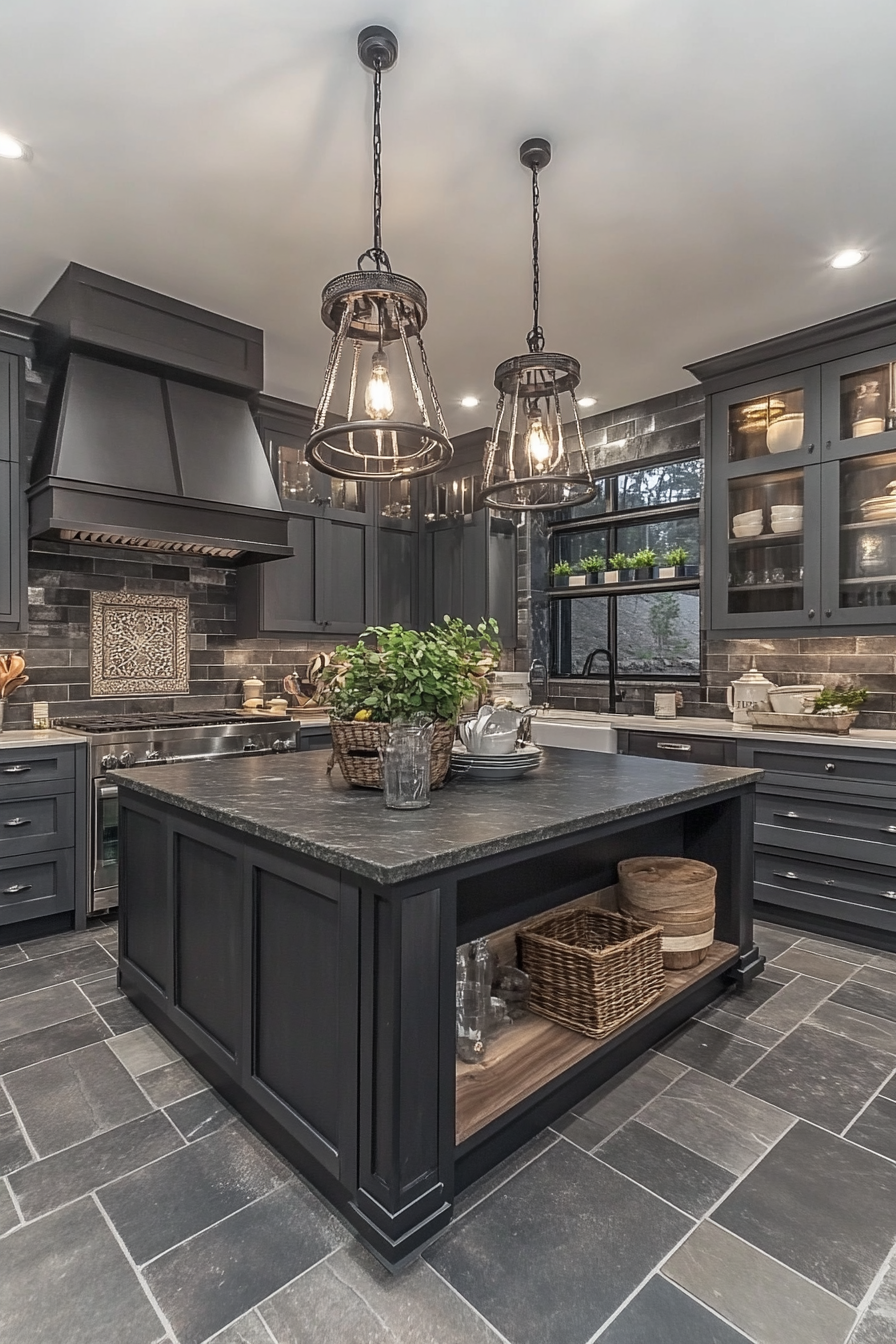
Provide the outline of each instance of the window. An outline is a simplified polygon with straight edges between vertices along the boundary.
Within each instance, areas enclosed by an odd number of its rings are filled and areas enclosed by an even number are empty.
[[[599,509],[592,503],[551,529],[551,565],[566,560],[575,572],[585,556],[598,555],[608,564],[611,556],[651,549],[660,563],[669,550],[684,549],[691,569],[687,576],[661,579],[654,576],[635,582],[551,590],[552,673],[556,676],[580,676],[588,654],[599,646],[613,651],[619,678],[666,680],[699,677],[699,579],[695,568],[699,560],[699,502],[703,481],[703,461],[697,458],[626,472],[601,481]],[[597,660],[596,669],[603,673],[603,660]]]

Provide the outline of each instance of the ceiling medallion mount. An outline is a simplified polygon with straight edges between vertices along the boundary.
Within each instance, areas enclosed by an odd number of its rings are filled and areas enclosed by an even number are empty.
[[[499,395],[494,426],[485,450],[482,498],[494,508],[516,512],[552,511],[586,503],[595,497],[596,490],[586,452],[575,396],[580,379],[579,361],[565,354],[544,351],[545,337],[539,319],[540,281],[539,242],[539,172],[551,162],[551,143],[539,137],[526,140],[520,147],[520,162],[532,173],[532,199],[533,325],[527,337],[528,353],[505,360],[497,368],[493,379]],[[564,403],[569,405],[566,431],[563,422]]]
[[[398,40],[388,28],[370,25],[358,35],[358,58],[374,75],[373,150],[373,244],[358,258],[357,269],[334,278],[325,286],[321,299],[321,317],[333,335],[322,391],[304,454],[311,465],[331,476],[349,479],[384,481],[432,474],[450,461],[453,453],[421,336],[427,317],[426,293],[414,280],[393,272],[389,256],[382,247],[381,114],[381,76],[398,60]],[[332,409],[335,396],[345,408],[342,417]]]

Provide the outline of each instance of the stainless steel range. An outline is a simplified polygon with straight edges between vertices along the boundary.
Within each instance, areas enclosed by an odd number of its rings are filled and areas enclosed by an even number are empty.
[[[142,768],[179,762],[286,752],[299,749],[300,724],[277,715],[247,714],[234,709],[215,712],[176,712],[156,714],[112,715],[95,714],[54,720],[54,728],[88,735],[91,784],[91,878],[88,909],[93,914],[118,905],[118,787],[104,777],[107,770],[122,768]]]

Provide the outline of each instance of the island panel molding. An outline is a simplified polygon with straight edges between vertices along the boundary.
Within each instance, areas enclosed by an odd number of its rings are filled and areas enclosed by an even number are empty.
[[[189,598],[148,593],[129,593],[93,591],[90,602],[90,697],[189,694]]]

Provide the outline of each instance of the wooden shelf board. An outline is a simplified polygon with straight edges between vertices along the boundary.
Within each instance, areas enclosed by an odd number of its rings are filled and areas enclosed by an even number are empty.
[[[582,1060],[612,1044],[618,1035],[640,1019],[668,1002],[703,978],[710,978],[722,964],[739,955],[736,945],[715,941],[705,960],[695,968],[679,971],[666,971],[666,987],[663,993],[634,1018],[607,1037],[596,1040],[534,1015],[528,1015],[514,1023],[491,1042],[485,1060],[480,1064],[467,1064],[456,1060],[456,1144],[460,1145],[474,1134]]]

